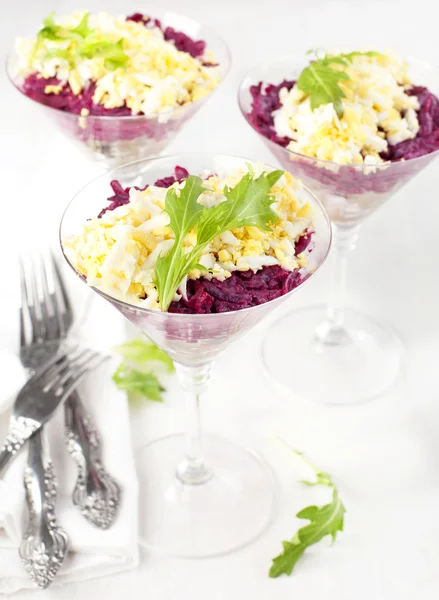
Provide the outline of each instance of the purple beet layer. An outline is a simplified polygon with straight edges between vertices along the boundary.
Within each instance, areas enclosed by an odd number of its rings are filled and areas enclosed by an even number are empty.
[[[415,86],[407,93],[418,97],[420,105],[418,116],[420,130],[414,139],[406,140],[395,145],[389,145],[388,151],[380,155],[384,160],[393,161],[406,160],[423,156],[439,149],[439,99],[425,87]],[[284,80],[280,85],[269,84],[265,87],[263,83],[251,86],[250,90],[253,100],[251,112],[247,116],[249,121],[257,131],[272,141],[283,147],[287,146],[291,140],[286,137],[279,137],[274,128],[274,121],[273,112],[281,107],[279,96],[280,90],[285,87],[289,90],[294,86],[295,81]]]
[[[305,279],[298,270],[287,271],[276,265],[274,266],[264,267],[255,273],[251,270],[233,272],[230,278],[223,281],[219,281],[215,279],[210,280],[203,278],[196,280],[189,280],[187,286],[187,300],[181,298],[179,302],[173,302],[168,309],[170,313],[198,314],[219,313],[233,311],[252,307],[275,299],[287,293],[297,287]]]
[[[261,268],[256,274],[253,270],[233,272],[228,279],[221,281],[214,278],[210,280],[202,277],[196,280],[188,280],[187,287],[187,299],[181,298],[179,302],[173,302],[170,306],[168,312],[186,314],[203,314],[228,312],[259,305],[277,298],[289,292],[305,281],[308,275],[304,275],[297,270],[290,272],[276,265]],[[99,219],[106,212],[129,203],[129,188],[124,188],[118,180],[112,180],[111,185],[114,195],[108,198],[109,205],[102,210],[98,216]],[[174,175],[156,181],[154,185],[159,187],[168,188],[174,183],[188,177],[188,171],[182,167],[176,165]],[[312,233],[306,232],[295,244],[296,256],[306,250],[312,239]],[[148,185],[143,188],[134,188],[145,190]]]
[[[32,99],[42,104],[59,110],[76,114],[80,114],[82,109],[87,109],[90,115],[97,116],[133,116],[131,109],[125,106],[108,109],[102,105],[94,103],[92,99],[95,91],[96,84],[92,83],[78,95],[74,94],[69,84],[65,83],[60,94],[45,94],[46,85],[61,85],[60,81],[55,77],[47,79],[41,77],[37,72],[26,77],[23,86],[23,92]],[[163,31],[165,40],[174,44],[178,50],[188,53],[195,58],[203,55],[206,45],[204,40],[194,40],[182,32],[177,31],[171,27],[164,28],[159,20],[148,17],[138,12],[126,18],[135,22],[143,22],[145,27],[158,27]],[[209,63],[202,63],[206,66],[216,66]]]

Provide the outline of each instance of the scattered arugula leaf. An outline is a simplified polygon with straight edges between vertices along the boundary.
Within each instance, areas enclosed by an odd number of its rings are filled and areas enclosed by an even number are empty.
[[[53,11],[43,22],[43,28],[38,32],[35,53],[43,41],[47,39],[53,41],[65,41],[67,40],[71,42],[69,48],[52,48],[45,54],[44,58],[62,58],[68,61],[72,67],[78,58],[82,58],[91,59],[97,57],[103,58],[105,68],[111,71],[116,69],[125,67],[129,59],[124,50],[123,38],[118,40],[111,36],[97,39],[96,30],[89,27],[89,18],[90,14],[86,12],[77,26],[71,29],[60,26],[55,23],[54,18],[55,13]]]
[[[112,379],[120,389],[129,392],[134,392],[151,400],[161,402],[163,401],[162,392],[166,390],[161,385],[156,375],[152,373],[144,372],[135,369],[124,362],[123,362],[113,375]]]
[[[113,351],[122,356],[123,360],[116,371],[113,376],[113,380],[119,388],[129,393],[130,402],[135,402],[138,397],[141,396],[154,401],[163,401],[162,392],[166,390],[161,384],[156,374],[151,370],[157,370],[161,363],[164,367],[166,372],[170,373],[174,371],[174,365],[172,359],[150,339],[144,338],[137,338],[115,347]]]
[[[297,87],[306,94],[310,95],[310,100],[312,111],[322,105],[332,103],[339,117],[343,115],[342,100],[346,95],[340,86],[340,82],[349,80],[350,78],[346,72],[332,68],[332,65],[339,64],[346,66],[351,63],[356,56],[379,56],[378,52],[360,52],[356,51],[349,53],[340,54],[336,56],[326,55],[318,59],[317,51],[309,51],[314,52],[315,58],[300,74],[297,81]]]
[[[178,287],[183,279],[192,269],[199,268],[205,272],[206,268],[199,265],[199,259],[204,249],[214,238],[231,229],[244,226],[255,226],[265,230],[270,230],[269,223],[277,223],[278,217],[271,207],[274,200],[269,193],[272,187],[284,173],[280,170],[262,174],[255,179],[253,170],[249,166],[249,171],[234,188],[225,188],[223,193],[227,200],[214,207],[207,208],[198,202],[198,198],[205,190],[199,177],[188,176],[182,189],[170,188],[166,196],[165,211],[170,215],[170,226],[175,235],[174,245],[165,256],[159,256],[155,268],[155,283],[158,291],[162,312],[167,310]],[[197,243],[189,253],[183,249],[183,242],[188,231],[196,229]]]
[[[269,577],[276,578],[283,574],[290,575],[298,561],[304,553],[306,549],[328,535],[332,536],[332,542],[336,540],[337,532],[343,531],[345,508],[330,475],[304,459],[303,454],[291,449],[294,454],[302,458],[313,470],[316,476],[315,481],[301,481],[308,486],[325,485],[332,490],[332,501],[324,506],[310,506],[298,512],[296,516],[301,519],[308,519],[310,523],[299,529],[290,541],[283,541],[283,552],[273,559],[269,573]]]
[[[122,356],[124,360],[136,363],[140,365],[151,361],[156,362],[160,362],[164,364],[168,372],[172,372],[175,370],[173,362],[171,358],[151,340],[147,339],[137,338],[113,348],[114,351]]]

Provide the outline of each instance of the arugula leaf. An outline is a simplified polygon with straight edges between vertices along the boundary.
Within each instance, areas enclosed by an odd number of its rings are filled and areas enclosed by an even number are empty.
[[[173,296],[184,276],[188,272],[187,267],[188,257],[184,255],[182,244],[187,233],[195,227],[204,208],[197,200],[204,190],[200,177],[190,175],[185,181],[184,187],[180,189],[170,188],[167,193],[165,201],[165,210],[170,218],[170,226],[175,235],[175,243],[165,257],[159,255],[155,268],[155,283],[159,296],[162,310],[166,311],[170,304]]]
[[[158,257],[155,269],[155,283],[159,295],[162,312],[167,310],[180,283],[191,270],[197,268],[206,269],[199,264],[199,259],[206,246],[216,237],[233,228],[252,225],[267,230],[269,222],[277,223],[278,217],[270,207],[274,200],[269,194],[272,187],[284,173],[280,170],[261,174],[256,180],[251,169],[234,188],[225,188],[224,193],[226,201],[208,209],[197,201],[204,189],[200,177],[188,176],[183,190],[170,189],[166,197],[165,210],[170,215],[170,226],[175,234],[175,243],[167,255]],[[197,243],[189,253],[184,251],[182,245],[186,234],[196,227]]]
[[[128,392],[134,392],[151,400],[161,402],[163,401],[162,392],[165,391],[161,385],[156,375],[152,373],[147,373],[137,370],[125,363],[122,363],[115,372],[112,377],[113,380],[119,388]]]
[[[124,50],[123,39],[120,39],[116,44],[114,41],[104,40],[100,40],[96,41],[93,39],[90,41],[85,40],[84,44],[81,45],[78,52],[80,57],[90,59],[97,57],[101,57],[104,58],[104,65],[108,70],[112,71],[117,68],[125,66],[129,59]]]
[[[342,108],[341,99],[345,97],[343,90],[339,87],[339,82],[345,80],[349,80],[349,76],[345,72],[335,70],[329,67],[324,63],[317,61],[312,63],[302,71],[297,81],[298,88],[304,92],[310,95],[310,100],[312,111],[322,105],[332,103],[338,115],[341,116],[342,112]]]
[[[54,11],[43,21],[43,27],[39,32],[37,36],[37,43],[35,49],[36,52],[44,40],[61,41],[69,40],[72,43],[68,49],[51,49],[46,53],[45,58],[58,57],[65,59],[73,66],[78,58],[85,58],[90,59],[101,56],[104,60],[104,67],[110,71],[125,67],[129,60],[129,56],[125,53],[123,39],[115,40],[112,36],[102,39],[97,39],[96,30],[89,27],[89,18],[90,14],[85,12],[79,24],[75,28],[69,29],[56,24],[54,20]]]
[[[317,58],[310,63],[301,73],[297,81],[297,87],[306,94],[310,95],[310,100],[312,111],[322,105],[332,103],[338,116],[341,117],[343,113],[342,99],[346,96],[339,84],[343,81],[351,79],[346,72],[332,68],[331,65],[336,64],[340,64],[346,66],[351,63],[356,56],[379,56],[378,52],[361,52],[355,51],[350,53],[334,56],[326,55],[322,58]]]
[[[91,35],[94,31],[88,26],[88,22],[90,14],[89,12],[85,12],[79,24],[74,28],[70,32],[70,36],[76,36],[81,39],[85,39]]]
[[[298,561],[304,553],[307,548],[329,535],[335,542],[338,531],[343,531],[345,508],[330,475],[322,471],[304,459],[300,452],[292,451],[302,458],[314,470],[316,477],[315,481],[303,481],[307,486],[324,485],[332,489],[332,501],[322,507],[310,506],[296,513],[297,518],[310,520],[309,524],[299,529],[291,541],[282,541],[283,549],[282,553],[273,559],[269,573],[269,577],[276,578],[283,574],[290,575]]]
[[[37,36],[37,40],[40,42],[45,39],[52,40],[52,41],[57,40],[64,39],[64,36],[62,34],[63,28],[55,23],[54,18],[55,12],[52,12],[44,19],[43,24],[43,28],[38,32]]]
[[[136,363],[140,365],[149,361],[160,362],[164,364],[168,372],[172,372],[175,370],[173,362],[171,358],[151,340],[138,338],[113,348],[114,351],[122,356],[124,360]]]
[[[124,48],[123,39],[120,39],[117,43],[112,45],[105,53],[101,55],[105,58],[104,63],[105,68],[111,71],[121,68],[125,67],[129,60],[128,54],[125,54]]]
[[[197,227],[197,246],[207,244],[219,234],[230,229],[241,227],[245,225],[257,227],[262,230],[268,231],[272,228],[268,227],[269,222],[275,223],[279,220],[277,215],[272,209],[273,198],[267,194],[284,173],[280,170],[274,171],[268,174],[263,172],[258,179],[254,179],[252,170],[250,170],[233,189],[225,188],[224,195],[228,200],[208,209],[204,210]]]

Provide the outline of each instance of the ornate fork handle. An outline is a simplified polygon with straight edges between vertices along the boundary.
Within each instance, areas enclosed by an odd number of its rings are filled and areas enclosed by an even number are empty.
[[[78,467],[78,477],[73,494],[73,501],[83,516],[96,526],[105,529],[109,528],[114,521],[120,502],[120,489],[118,484],[106,471],[101,460],[101,450],[99,436],[90,416],[86,411],[77,393],[73,392],[65,403],[65,416],[67,448]]]
[[[9,462],[10,459],[16,454],[35,431],[40,427],[40,423],[30,418],[18,417],[11,415],[7,436],[3,445],[0,451],[0,475]]]
[[[44,434],[39,432],[30,439],[28,465],[24,472],[24,482],[29,515],[29,519],[25,534],[19,548],[19,553],[25,568],[32,580],[41,588],[46,588],[54,579],[66,555],[69,543],[68,535],[57,523],[55,515],[55,508],[57,488],[57,483],[52,464],[50,460],[46,460],[41,436]]]

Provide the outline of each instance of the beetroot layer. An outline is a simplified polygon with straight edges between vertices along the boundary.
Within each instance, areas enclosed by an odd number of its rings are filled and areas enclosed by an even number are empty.
[[[229,312],[256,306],[275,299],[291,291],[303,282],[305,278],[298,270],[288,271],[279,266],[275,265],[263,268],[255,273],[251,270],[233,272],[230,278],[223,280],[201,278],[196,280],[189,280],[187,286],[187,300],[182,298],[177,302],[173,302],[169,308],[169,312],[185,314],[203,314]]]

